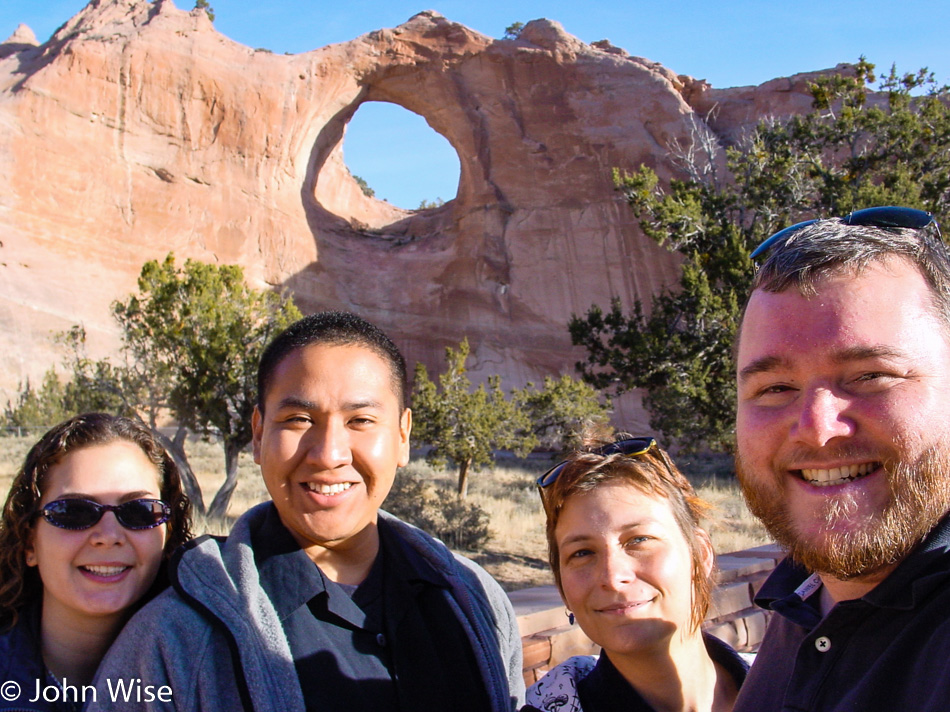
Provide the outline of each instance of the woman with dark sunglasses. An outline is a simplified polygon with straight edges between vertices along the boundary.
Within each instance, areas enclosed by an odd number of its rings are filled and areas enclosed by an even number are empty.
[[[599,659],[581,655],[558,665],[528,691],[526,711],[565,712],[638,712],[667,711],[724,712],[731,710],[748,667],[730,646],[700,631],[710,602],[714,554],[709,537],[699,525],[705,506],[686,479],[652,438],[630,438],[577,453],[540,477],[538,483],[546,517],[549,560],[572,624],[576,621],[588,637],[602,648]]]
[[[165,585],[164,565],[172,551],[190,538],[190,505],[182,489],[178,468],[144,425],[135,420],[98,413],[78,415],[52,428],[31,448],[11,487],[0,520],[0,682],[0,710],[75,710],[91,699],[89,686],[101,659],[132,613]]]

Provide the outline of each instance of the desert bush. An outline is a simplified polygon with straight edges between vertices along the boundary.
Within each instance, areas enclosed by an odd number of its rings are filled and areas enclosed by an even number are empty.
[[[449,547],[455,549],[476,550],[485,544],[491,536],[488,523],[489,515],[483,508],[474,503],[465,501],[449,489],[436,487],[411,469],[403,469],[397,475],[393,487],[384,504],[384,508],[392,514],[441,540]]]

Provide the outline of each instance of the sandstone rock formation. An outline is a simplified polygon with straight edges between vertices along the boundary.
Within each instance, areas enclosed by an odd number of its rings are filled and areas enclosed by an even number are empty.
[[[572,368],[580,354],[571,348],[565,325],[571,315],[617,295],[628,305],[676,279],[677,260],[640,233],[633,216],[611,187],[611,168],[650,165],[665,179],[673,174],[666,150],[672,141],[689,142],[692,121],[705,122],[727,140],[765,114],[780,115],[809,108],[803,77],[774,81],[760,87],[719,90],[602,42],[587,46],[550,20],[531,21],[516,40],[493,40],[427,11],[399,27],[287,57],[242,46],[217,32],[203,11],[184,12],[166,0],[93,0],[41,46],[24,27],[0,47],[0,387],[3,401],[26,376],[36,377],[61,357],[49,335],[80,321],[87,327],[94,356],[114,350],[118,340],[107,309],[111,301],[132,291],[141,263],[167,254],[243,265],[255,284],[290,288],[305,311],[328,307],[353,309],[392,332],[409,357],[439,369],[443,348],[468,335],[474,351],[474,377],[501,372],[508,386]],[[342,142],[349,119],[367,101],[392,102],[420,115],[457,150],[461,168],[457,197],[434,211],[405,211],[364,196],[343,165]],[[632,431],[647,427],[634,399],[624,400],[617,420]]]

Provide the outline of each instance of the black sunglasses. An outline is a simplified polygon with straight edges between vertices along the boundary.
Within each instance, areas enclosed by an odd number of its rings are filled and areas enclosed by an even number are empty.
[[[896,206],[884,206],[864,209],[852,212],[842,219],[849,225],[878,227],[883,228],[902,228],[921,229],[933,224],[936,228],[938,238],[940,234],[939,226],[931,213],[916,209]],[[793,233],[805,227],[816,223],[820,219],[812,219],[789,226],[772,235],[764,241],[749,256],[754,260],[764,254],[775,245],[786,239]]]
[[[99,522],[105,512],[110,511],[114,512],[117,520],[124,528],[132,530],[141,530],[153,528],[167,521],[171,514],[171,507],[161,500],[144,498],[128,501],[118,505],[105,505],[85,499],[61,499],[48,503],[39,512],[48,523],[59,528],[71,530],[80,530],[89,528]]]
[[[614,442],[592,451],[596,455],[606,456],[616,454],[621,454],[631,457],[644,454],[657,445],[655,439],[651,437],[637,437]],[[559,463],[547,471],[537,479],[536,484],[541,488],[546,488],[556,481],[565,466],[574,460],[566,460]]]

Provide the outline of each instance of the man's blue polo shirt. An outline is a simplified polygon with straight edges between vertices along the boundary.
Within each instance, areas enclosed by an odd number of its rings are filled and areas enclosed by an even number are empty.
[[[342,586],[326,578],[300,547],[280,521],[276,509],[271,509],[260,529],[254,535],[254,549],[262,586],[274,605],[286,633],[308,710],[359,712],[401,712],[444,709],[477,711],[489,709],[489,703],[469,641],[442,592],[450,586],[441,574],[400,540],[383,520],[379,520],[380,552],[366,580],[357,587]]]
[[[838,603],[823,619],[819,613],[817,594],[803,599],[794,591],[810,577],[808,572],[787,560],[781,562],[756,596],[757,605],[774,611],[764,641],[737,700],[734,712],[794,711],[799,712],[921,712],[950,710],[950,518],[946,517],[890,575],[863,598]]]

